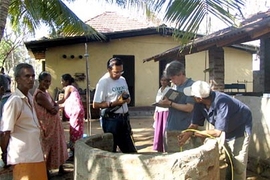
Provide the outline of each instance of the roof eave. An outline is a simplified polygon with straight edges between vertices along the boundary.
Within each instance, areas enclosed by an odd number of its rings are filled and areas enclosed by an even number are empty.
[[[64,46],[69,45],[81,43],[94,42],[99,42],[97,41],[103,42],[107,42],[111,40],[112,39],[126,38],[131,37],[142,36],[159,34],[160,35],[172,35],[173,31],[171,28],[164,28],[154,27],[150,28],[140,29],[121,31],[107,33],[103,33],[104,37],[106,38],[102,40],[92,37],[83,36],[69,37],[53,39],[37,40],[33,41],[25,42],[27,49],[35,50],[39,50],[40,51],[45,50],[50,47]]]
[[[177,46],[164,52],[151,57],[147,58],[143,60],[143,63],[148,62],[154,60],[155,62],[157,61],[161,61],[169,58],[172,59],[176,59],[182,56],[188,55],[194,53],[202,51],[200,50],[199,50],[195,47],[187,46],[182,48],[181,46]],[[257,53],[259,47],[250,45],[240,44],[234,44],[234,45],[227,46],[230,47],[246,51],[252,54]]]

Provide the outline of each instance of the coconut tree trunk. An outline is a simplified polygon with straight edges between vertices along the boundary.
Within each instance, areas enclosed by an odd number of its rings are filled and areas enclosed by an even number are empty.
[[[3,36],[4,30],[6,25],[7,15],[8,17],[8,12],[10,1],[11,0],[0,0],[0,42]]]

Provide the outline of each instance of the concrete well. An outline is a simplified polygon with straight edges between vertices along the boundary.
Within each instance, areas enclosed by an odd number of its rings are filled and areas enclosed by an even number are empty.
[[[156,153],[144,153],[132,154],[114,153],[110,152],[112,148],[113,142],[112,134],[108,133],[91,136],[87,138],[77,141],[75,145],[75,160],[74,179],[79,180],[83,179],[94,180],[101,179],[106,180],[110,179],[125,180],[163,180],[167,179],[170,180],[175,179],[184,180],[188,179],[191,180],[213,180],[220,179],[219,160],[219,154],[217,142],[213,139],[207,139],[204,144],[196,148],[181,152],[164,154]]]

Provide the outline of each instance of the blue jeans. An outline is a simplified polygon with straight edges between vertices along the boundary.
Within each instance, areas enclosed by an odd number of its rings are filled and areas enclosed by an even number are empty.
[[[102,126],[104,133],[112,133],[113,135],[114,144],[113,147],[113,152],[117,152],[116,151],[117,145],[123,153],[136,153],[137,151],[133,141],[131,128],[129,119],[128,115],[126,116],[119,115],[112,117],[102,117]]]

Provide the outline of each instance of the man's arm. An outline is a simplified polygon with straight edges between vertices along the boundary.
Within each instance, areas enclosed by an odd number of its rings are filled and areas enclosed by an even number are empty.
[[[99,103],[100,102],[93,102],[93,107],[94,109],[103,108],[107,108],[111,107],[120,106],[125,103],[130,103],[131,99],[130,98],[126,99],[123,99],[121,94],[115,101],[109,102],[104,101]]]
[[[197,137],[206,138],[210,136],[215,137],[220,137],[222,133],[223,132],[217,129],[209,129],[211,130],[206,130],[198,132],[192,131],[188,131],[181,133],[178,137],[178,139],[180,146],[184,145],[187,140],[192,136]],[[191,124],[188,129],[198,129],[198,125],[194,124]]]
[[[2,159],[4,162],[6,166],[7,164],[7,148],[9,143],[10,137],[10,131],[4,131],[6,132],[1,132],[1,145],[2,155]]]
[[[195,135],[194,131],[184,131],[186,132],[182,132],[178,137],[178,141],[180,146],[183,146],[188,139],[192,136]],[[192,129],[196,130],[198,129],[198,125],[194,124],[191,124],[188,128],[188,129]]]
[[[107,108],[111,105],[110,104],[109,102],[104,101],[102,102],[98,103],[100,102],[93,102],[93,108],[96,109],[103,108]]]
[[[167,98],[165,97],[164,99],[159,101],[158,103],[162,105],[164,105],[164,107],[169,107],[174,108],[181,111],[190,113],[191,112],[193,111],[194,105],[190,103],[183,104],[179,104],[171,101]]]
[[[188,112],[189,113],[193,111],[193,109],[194,105],[189,103],[185,104],[180,104],[172,102],[170,102],[170,107],[174,108],[181,111]]]
[[[220,137],[220,136],[222,132],[221,130],[215,129],[209,129],[211,130],[205,130],[200,132],[203,134],[198,133],[194,134],[198,137],[205,137],[209,136],[216,137]]]

